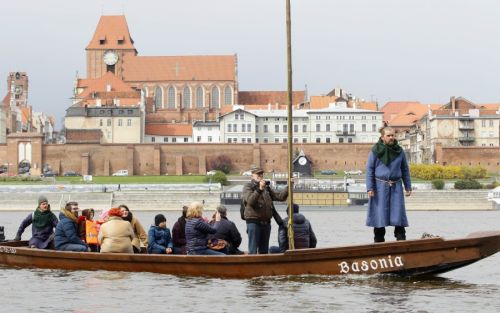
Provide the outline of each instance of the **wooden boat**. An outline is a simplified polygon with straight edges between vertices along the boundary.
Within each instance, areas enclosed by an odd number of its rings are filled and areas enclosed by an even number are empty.
[[[165,274],[230,278],[248,278],[262,276],[287,275],[334,275],[387,273],[405,276],[427,275],[438,274],[468,265],[494,254],[500,250],[500,231],[474,233],[465,238],[449,240],[437,237],[433,238],[339,247],[295,250],[281,254],[265,255],[213,256],[159,255],[137,254],[110,254],[67,252],[26,248],[26,242],[8,242],[0,243],[0,264],[25,268],[45,268],[69,270],[100,270],[138,272],[152,272]]]

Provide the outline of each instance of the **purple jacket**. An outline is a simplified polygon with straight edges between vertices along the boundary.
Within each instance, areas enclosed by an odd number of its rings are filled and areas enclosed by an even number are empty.
[[[38,228],[32,225],[32,237],[29,241],[29,246],[34,246],[39,249],[46,249],[51,241],[53,240],[54,236],[54,229],[58,223],[58,219],[54,216],[52,224],[48,224],[42,228]],[[20,239],[26,227],[33,223],[33,217],[34,213],[30,213],[22,222],[17,232],[16,238]]]

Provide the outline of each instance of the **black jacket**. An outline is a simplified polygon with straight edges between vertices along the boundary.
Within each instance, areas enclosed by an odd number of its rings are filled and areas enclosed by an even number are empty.
[[[207,249],[208,239],[208,234],[216,234],[216,229],[212,227],[207,223],[200,218],[188,218],[186,224],[185,232],[186,240],[186,247],[188,253],[192,251]]]
[[[295,249],[315,248],[317,244],[317,240],[311,225],[309,221],[302,214],[298,213],[294,213],[293,216],[294,241]],[[282,252],[288,250],[288,233],[287,229],[288,221],[288,216],[283,221],[284,226],[279,228],[278,239],[280,250]]]
[[[220,221],[211,223],[212,226],[218,230],[215,234],[209,236],[210,239],[214,238],[217,239],[222,239],[228,242],[229,244],[228,254],[234,254],[240,245],[242,240],[241,236],[236,226],[233,222],[229,220],[225,217],[222,217]]]

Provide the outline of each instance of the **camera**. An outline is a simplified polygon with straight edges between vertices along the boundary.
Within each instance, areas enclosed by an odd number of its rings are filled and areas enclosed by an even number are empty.
[[[265,181],[266,186],[270,186],[270,183],[272,182],[268,181]]]

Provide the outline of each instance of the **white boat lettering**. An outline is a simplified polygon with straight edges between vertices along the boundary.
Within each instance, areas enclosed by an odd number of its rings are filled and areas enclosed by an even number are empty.
[[[16,249],[11,247],[6,247],[0,246],[0,253],[5,253],[16,254]]]
[[[401,256],[397,256],[393,258],[390,254],[387,257],[358,261],[349,262],[343,261],[337,264],[340,268],[340,273],[345,274],[352,272],[356,273],[361,272],[366,272],[370,270],[376,270],[381,269],[402,267],[405,265]]]

